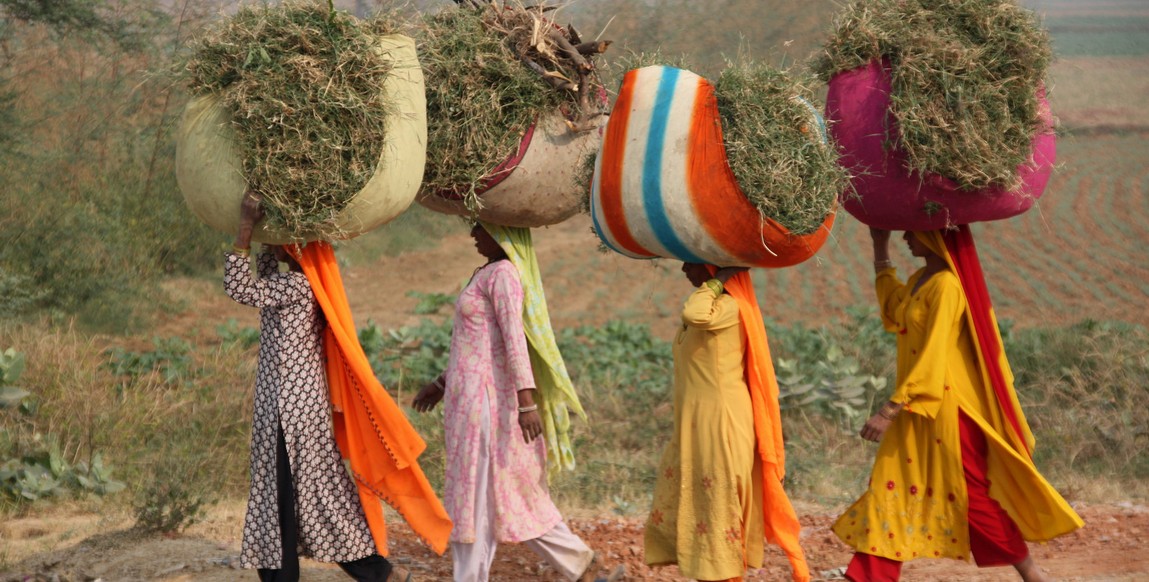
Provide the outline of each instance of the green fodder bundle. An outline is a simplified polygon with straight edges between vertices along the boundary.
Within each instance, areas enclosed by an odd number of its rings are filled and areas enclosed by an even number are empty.
[[[609,43],[583,43],[573,27],[559,27],[552,18],[554,12],[545,8],[466,2],[462,7],[428,16],[421,25],[419,52],[426,79],[428,131],[427,163],[423,186],[428,193],[451,192],[462,196],[468,208],[479,208],[478,194],[494,169],[516,152],[525,133],[541,115],[563,109],[572,132],[589,128],[589,121],[604,111],[597,95],[602,88],[592,65],[593,54],[601,53]]]
[[[824,138],[817,114],[812,105],[814,78],[750,62],[729,63],[720,76],[715,88],[728,162],[741,189],[762,214],[785,226],[793,234],[802,235],[814,232],[833,209],[838,195],[848,188],[848,174],[838,162],[838,153]]]
[[[836,19],[834,32],[813,65],[817,73],[827,82],[834,74],[860,67],[875,59],[886,59],[891,68],[890,110],[898,125],[897,145],[905,151],[910,169],[935,173],[955,181],[963,190],[978,190],[990,187],[1016,188],[1020,184],[1016,168],[1029,160],[1032,138],[1043,128],[1036,95],[1052,59],[1050,40],[1037,15],[1010,0],[860,0],[849,5]]]
[[[243,160],[243,171],[251,189],[262,194],[269,224],[298,235],[312,232],[325,239],[340,236],[333,220],[374,174],[384,141],[389,106],[382,88],[392,64],[378,45],[379,37],[392,31],[384,18],[365,21],[318,4],[290,2],[274,6],[244,7],[219,27],[194,43],[185,71],[194,94],[217,94],[232,112]]]

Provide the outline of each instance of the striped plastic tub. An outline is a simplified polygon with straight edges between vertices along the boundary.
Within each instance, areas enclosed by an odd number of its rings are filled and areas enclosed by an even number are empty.
[[[762,213],[742,194],[728,163],[713,85],[693,72],[662,66],[654,66],[630,71],[625,76],[596,161],[591,197],[591,213],[596,233],[608,248],[633,258],[667,258],[718,265],[779,268],[798,264],[813,256],[825,242],[835,217],[831,212],[820,228],[808,235],[795,235]],[[812,122],[823,128],[819,114],[811,107]]]

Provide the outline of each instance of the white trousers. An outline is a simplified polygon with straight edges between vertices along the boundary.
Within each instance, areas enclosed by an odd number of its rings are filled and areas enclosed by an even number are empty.
[[[479,471],[476,481],[476,500],[486,500],[475,504],[475,519],[476,543],[450,543],[453,563],[454,582],[487,582],[497,549],[497,541],[489,515],[494,505],[493,491],[490,484],[493,467],[490,457],[490,428],[491,420],[488,406],[484,402],[481,422],[479,466],[486,469]],[[593,558],[593,551],[562,521],[540,537],[524,541],[525,545],[545,560],[568,580],[575,581],[587,570]]]

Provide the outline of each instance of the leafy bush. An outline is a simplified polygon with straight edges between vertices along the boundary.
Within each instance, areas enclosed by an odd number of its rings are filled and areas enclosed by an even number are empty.
[[[177,337],[171,338],[153,338],[154,350],[139,352],[130,351],[118,346],[104,352],[108,359],[106,366],[117,375],[135,378],[153,372],[158,372],[166,383],[172,383],[192,375],[191,345],[186,341]]]
[[[8,349],[0,353],[0,408],[19,405],[31,393],[15,385],[24,370],[24,354],[16,352],[13,347]]]
[[[144,483],[133,507],[136,520],[136,527],[143,530],[163,533],[178,532],[197,523],[203,518],[205,509],[212,501],[211,496],[204,487],[202,481],[189,473],[193,466],[183,462],[183,459],[174,458],[162,462],[150,480]]]
[[[27,314],[36,303],[44,296],[45,292],[34,287],[29,276],[9,272],[0,265],[0,318],[15,318]]]
[[[649,326],[618,320],[608,321],[603,327],[581,326],[561,330],[556,339],[574,382],[585,389],[591,386],[614,386],[661,395],[667,393],[673,382],[672,371],[673,359],[670,344],[652,336]]]
[[[781,405],[784,411],[799,410],[836,420],[841,429],[853,431],[884,398],[884,390],[892,383],[895,342],[884,330],[874,310],[868,308],[854,307],[847,309],[847,319],[839,324],[813,329],[797,324],[787,327],[767,324],[779,384]]]
[[[437,313],[442,307],[454,304],[456,297],[455,295],[440,293],[425,293],[413,290],[405,294],[409,297],[417,298],[418,302],[414,309],[414,313],[418,315],[429,315]]]
[[[123,483],[112,478],[112,469],[104,463],[101,455],[97,453],[92,456],[90,466],[82,461],[70,466],[62,455],[56,437],[48,437],[46,446],[41,440],[41,447],[18,458],[9,459],[0,465],[0,495],[10,502],[23,503],[50,497],[60,497],[88,493],[102,496],[122,491],[126,487]]]
[[[260,333],[258,328],[248,326],[240,327],[236,318],[230,318],[223,324],[219,325],[216,329],[217,333],[226,345],[236,345],[245,350],[258,345],[260,341]]]
[[[428,319],[422,319],[419,324],[386,331],[382,331],[371,320],[359,334],[360,341],[376,374],[384,386],[401,392],[409,387],[417,390],[424,384],[434,379],[445,370],[449,359],[451,324],[449,320],[437,323]]]

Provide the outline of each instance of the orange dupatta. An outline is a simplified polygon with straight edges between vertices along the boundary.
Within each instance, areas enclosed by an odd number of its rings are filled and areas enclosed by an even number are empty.
[[[440,555],[446,550],[452,523],[417,461],[426,444],[408,421],[399,407],[378,381],[359,342],[332,247],[326,242],[312,242],[305,246],[289,245],[285,247],[301,266],[326,317],[325,349],[335,437],[342,456],[349,461],[368,524],[380,555],[388,555],[386,527],[380,499],[392,506],[408,523],[419,537]]]
[[[810,578],[809,569],[799,542],[800,526],[796,513],[781,484],[785,473],[785,455],[779,404],[779,390],[776,379],[764,324],[749,272],[739,272],[724,284],[725,290],[737,301],[742,325],[747,337],[746,376],[752,403],[757,449],[762,466],[764,520],[766,539],[781,548],[787,555],[795,582],[808,582]],[[717,270],[713,266],[709,266],[712,274]]]

